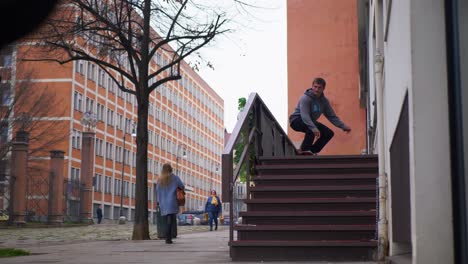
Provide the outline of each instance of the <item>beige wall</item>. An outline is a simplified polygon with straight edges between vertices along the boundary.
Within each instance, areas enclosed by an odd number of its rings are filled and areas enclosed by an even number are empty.
[[[413,80],[410,92],[410,157],[412,165],[410,173],[411,187],[413,258],[413,263],[419,264],[440,263],[453,263],[453,244],[450,159],[448,129],[448,111],[446,57],[444,4],[443,0],[413,0],[411,4],[411,36],[412,56],[412,72]]]

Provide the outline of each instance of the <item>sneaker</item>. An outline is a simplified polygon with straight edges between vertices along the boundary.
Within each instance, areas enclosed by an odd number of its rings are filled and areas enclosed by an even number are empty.
[[[165,243],[168,244],[173,244],[172,240],[166,240]]]
[[[318,154],[316,153],[311,152],[313,151],[307,150],[300,150],[299,153],[301,155],[310,155],[315,156]]]

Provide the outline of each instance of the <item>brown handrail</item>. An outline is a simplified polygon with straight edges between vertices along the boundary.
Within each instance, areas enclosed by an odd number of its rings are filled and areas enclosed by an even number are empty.
[[[251,154],[253,153],[255,157],[254,163],[261,156],[295,156],[297,152],[296,148],[263,101],[257,93],[251,93],[244,109],[241,113],[234,129],[224,149],[222,156],[222,188],[223,200],[229,201],[230,213],[230,235],[229,242],[233,242],[233,228],[235,219],[233,214],[234,200],[234,186],[240,174],[242,166],[245,164],[247,173],[246,178],[246,187],[247,199],[250,199],[250,191],[251,167],[255,164],[250,164]],[[233,157],[235,148],[238,143],[244,143],[244,147],[241,151],[240,159],[238,164],[233,163]],[[253,147],[253,152],[250,148]]]

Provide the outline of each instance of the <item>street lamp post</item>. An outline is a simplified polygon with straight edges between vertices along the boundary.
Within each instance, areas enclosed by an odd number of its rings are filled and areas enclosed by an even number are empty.
[[[187,156],[186,152],[187,146],[188,145],[182,144],[181,144],[177,146],[176,155],[176,168],[175,170],[177,175],[178,173],[178,168],[179,156],[180,148],[183,147],[182,158],[186,158]]]
[[[120,202],[120,217],[124,216],[123,215],[123,194],[124,178],[125,160],[125,147],[126,141],[127,123],[125,119],[125,121],[123,134],[123,138],[122,157],[122,164],[121,179],[121,183]],[[132,136],[136,136],[135,131],[135,129],[136,123],[132,122]]]
[[[213,189],[213,180],[214,182],[213,175],[213,170],[214,168],[215,172],[218,172],[219,168],[217,163],[213,163],[212,161],[210,168],[210,193]]]

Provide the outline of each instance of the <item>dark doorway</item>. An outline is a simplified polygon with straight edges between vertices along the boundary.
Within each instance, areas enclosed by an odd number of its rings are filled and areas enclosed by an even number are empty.
[[[398,243],[411,244],[411,218],[410,195],[409,146],[409,130],[408,95],[406,95],[402,108],[397,126],[390,149],[391,169],[391,189],[392,231],[393,242]]]

